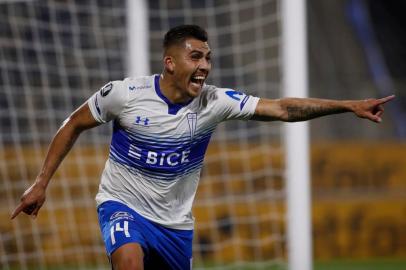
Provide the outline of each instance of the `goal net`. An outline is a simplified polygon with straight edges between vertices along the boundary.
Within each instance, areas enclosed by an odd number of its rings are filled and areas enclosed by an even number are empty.
[[[40,1],[0,1],[0,198],[0,269],[109,269],[98,225],[94,200],[103,166],[108,155],[111,126],[107,124],[83,133],[53,178],[47,192],[47,200],[35,221],[22,214],[13,221],[9,220],[11,212],[17,204],[22,193],[35,179],[44,159],[48,144],[64,119],[76,108],[108,81],[126,77],[127,41],[127,2],[123,0],[100,0],[70,1],[46,0]],[[282,126],[277,123],[265,123],[234,121],[221,124],[216,130],[207,154],[200,184],[194,206],[194,214],[196,218],[193,261],[195,269],[286,269],[285,188],[282,140]],[[161,73],[161,46],[164,33],[171,27],[181,24],[198,24],[207,29],[213,56],[213,70],[210,76],[210,84],[244,91],[249,94],[271,98],[280,97],[280,0],[234,1],[155,0],[148,3],[150,58],[151,73]]]

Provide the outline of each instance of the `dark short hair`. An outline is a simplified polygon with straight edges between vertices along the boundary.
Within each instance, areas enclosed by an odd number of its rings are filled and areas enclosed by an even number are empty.
[[[179,25],[169,30],[165,35],[163,43],[163,46],[165,50],[174,45],[178,45],[184,42],[186,39],[190,38],[194,38],[201,41],[205,42],[208,40],[208,36],[206,31],[204,29],[197,25]]]

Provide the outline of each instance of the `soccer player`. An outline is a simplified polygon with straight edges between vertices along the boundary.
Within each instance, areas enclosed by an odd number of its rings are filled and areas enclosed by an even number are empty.
[[[206,31],[195,25],[182,25],[169,30],[164,37],[163,74],[141,77],[129,78],[108,83],[68,117],[57,132],[51,143],[42,168],[35,181],[22,195],[21,201],[12,214],[13,219],[21,212],[36,217],[45,200],[46,189],[55,171],[82,131],[113,120],[113,131],[109,157],[105,165],[96,199],[99,222],[107,253],[114,270],[143,269],[190,269],[192,264],[192,244],[194,220],[191,210],[199,180],[204,155],[212,133],[220,122],[233,119],[272,121],[276,120],[289,122],[302,121],[326,115],[348,112],[375,122],[381,122],[384,104],[395,97],[391,96],[380,99],[354,100],[342,101],[305,98],[285,98],[273,100],[255,97],[230,89],[204,84],[211,70],[211,54]]]

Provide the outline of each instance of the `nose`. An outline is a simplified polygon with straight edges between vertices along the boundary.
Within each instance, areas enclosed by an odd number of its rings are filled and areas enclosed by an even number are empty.
[[[199,69],[202,70],[206,71],[210,71],[211,67],[211,64],[207,59],[203,58],[199,65]]]

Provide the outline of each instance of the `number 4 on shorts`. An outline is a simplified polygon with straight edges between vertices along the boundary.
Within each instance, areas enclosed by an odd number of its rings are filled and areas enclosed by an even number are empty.
[[[114,245],[116,243],[115,236],[115,232],[124,232],[124,233],[127,238],[130,237],[130,234],[128,230],[128,221],[124,221],[123,223],[123,227],[121,227],[120,222],[116,223],[114,227],[114,225],[110,228],[110,232],[112,245]]]

